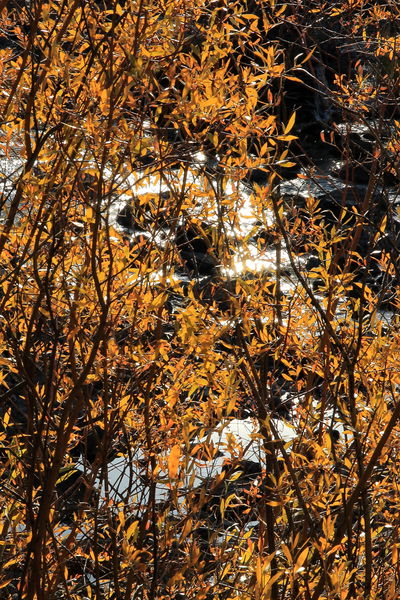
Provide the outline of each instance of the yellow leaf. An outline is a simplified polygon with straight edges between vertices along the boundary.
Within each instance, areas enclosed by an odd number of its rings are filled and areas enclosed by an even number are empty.
[[[297,139],[298,139],[297,136],[292,135],[288,134],[290,135],[285,134],[285,135],[276,136],[278,137],[276,139],[280,141],[291,141]]]
[[[290,161],[284,161],[286,162],[279,163],[279,166],[283,168],[289,168],[297,165],[295,164],[297,163]]]
[[[282,549],[285,556],[289,563],[289,564],[292,563],[292,556],[289,548],[286,544],[282,544]]]
[[[295,111],[290,118],[284,130],[284,134],[288,134],[292,129],[295,123],[296,115]]]
[[[131,540],[132,537],[134,539],[131,541],[135,541],[137,534],[139,525],[139,521],[134,521],[128,528],[126,532],[126,536],[127,540]]]
[[[6,580],[1,583],[0,584],[0,589],[1,589],[7,586],[12,580],[13,579],[9,579],[7,580]]]
[[[181,535],[180,542],[183,542],[192,530],[193,528],[193,520],[189,518],[186,522],[182,531]]]
[[[309,552],[309,548],[307,546],[299,555],[296,562],[295,567],[295,572],[296,572],[301,568],[305,561],[307,557]]]
[[[230,572],[231,568],[231,564],[229,561],[225,566],[223,570],[221,576],[222,581],[226,575]]]
[[[311,57],[314,53],[317,46],[315,46],[306,56],[302,61],[301,64],[304,65]]]
[[[255,571],[257,583],[260,584],[261,584],[262,580],[262,565],[260,557],[258,557],[256,563],[256,567]]]
[[[118,517],[120,524],[119,528],[122,527],[124,527],[125,523],[125,516],[123,511],[122,510],[118,513]]]

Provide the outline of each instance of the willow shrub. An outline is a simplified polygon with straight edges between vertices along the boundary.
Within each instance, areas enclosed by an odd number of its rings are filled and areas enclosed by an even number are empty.
[[[5,595],[27,600],[99,598],[273,598],[396,598],[398,593],[398,416],[399,345],[396,284],[390,287],[391,324],[387,327],[379,310],[390,281],[396,281],[398,268],[395,242],[375,259],[373,253],[395,216],[394,206],[375,214],[375,186],[383,168],[397,176],[398,122],[394,120],[390,136],[381,137],[384,119],[396,117],[397,64],[394,4],[373,2],[298,3],[177,1],[1,2],[0,98],[3,183],[1,227],[1,473],[0,584]],[[374,141],[368,190],[361,205],[341,209],[334,226],[314,198],[290,208],[279,195],[280,178],[293,164],[299,119],[285,99],[285,86],[312,75],[324,20],[362,47],[347,77],[338,71],[328,87],[315,86],[349,122],[369,124]],[[248,450],[238,435],[226,435],[224,448],[218,440],[223,428],[245,416],[252,419],[257,460],[247,464]],[[118,496],[108,465],[119,458],[128,482]],[[359,274],[368,271],[373,260],[383,277],[381,288],[374,288]],[[200,278],[193,245],[197,241],[213,276]],[[288,26],[298,31],[304,47],[298,52],[280,36]],[[136,233],[129,238],[115,220],[121,206]],[[260,258],[272,258],[273,267],[250,271],[255,245]],[[366,230],[372,238],[369,256],[361,256],[358,241]],[[264,181],[245,194],[246,181],[257,171]],[[291,442],[281,436],[282,418],[290,418]],[[303,267],[310,252],[319,258],[319,266],[309,271]],[[219,459],[219,469],[208,479],[198,474]]]

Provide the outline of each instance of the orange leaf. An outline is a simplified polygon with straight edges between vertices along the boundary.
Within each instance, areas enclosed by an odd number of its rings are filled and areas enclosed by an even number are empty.
[[[302,567],[307,557],[309,552],[309,548],[307,546],[299,555],[296,561],[295,567],[294,568],[296,573],[301,567]]]
[[[177,444],[172,447],[172,448],[168,458],[168,472],[170,479],[175,479],[178,474],[179,464],[179,460],[181,455],[181,451],[180,446]]]

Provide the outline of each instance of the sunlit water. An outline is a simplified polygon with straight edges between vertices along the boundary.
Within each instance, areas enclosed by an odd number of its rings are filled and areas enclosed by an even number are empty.
[[[220,473],[225,463],[240,452],[241,458],[263,464],[265,454],[263,448],[263,442],[256,423],[252,418],[223,420],[217,429],[201,440],[193,440],[193,443],[202,443],[213,446],[218,449],[219,455],[211,460],[205,460],[194,459],[185,474],[181,487],[183,492],[186,488],[194,489],[211,480]],[[132,489],[132,479],[136,484],[132,494],[144,504],[148,501],[148,490],[145,484],[140,483],[141,472],[136,465],[141,458],[143,454],[135,454],[135,464],[130,464],[128,456],[120,456],[111,461],[108,466],[108,480],[109,490],[108,497],[116,503],[128,501],[127,490]],[[291,424],[279,419],[272,420],[279,435],[279,439],[286,444],[292,441],[296,436],[295,428]],[[161,472],[158,477],[156,496],[158,502],[167,500],[170,494],[170,486],[167,482],[168,478],[166,473]],[[101,496],[105,496],[105,486],[99,482]]]
[[[225,182],[223,193],[206,207],[205,191],[211,195],[214,189],[211,183],[206,191],[203,187],[206,179],[202,170],[206,159],[200,154],[186,176],[185,182],[182,181],[182,171],[171,171],[161,179],[156,175],[144,177],[142,173],[129,173],[118,182],[119,194],[109,202],[109,222],[121,233],[128,234],[116,221],[119,211],[134,197],[140,198],[147,195],[159,196],[166,193],[178,194],[183,193],[191,196],[192,200],[186,214],[190,216],[203,219],[212,226],[218,223],[221,216],[218,211],[224,198],[236,208],[235,226],[231,228],[230,235],[240,240],[253,231],[259,221],[259,215],[253,205],[249,188],[240,183]],[[196,460],[185,475],[182,484],[182,490],[203,485],[220,473],[226,460],[231,457],[231,450],[235,443],[243,447],[243,458],[263,464],[264,454],[257,424],[251,419],[233,419],[221,423],[219,429],[213,432],[207,442],[212,442],[221,454],[211,461]],[[117,504],[134,498],[144,507],[148,501],[148,485],[142,479],[142,474],[138,466],[143,455],[137,452],[132,465],[127,456],[120,456],[109,462],[107,475],[108,485],[106,490],[103,479],[97,481],[98,490],[102,498],[107,497]],[[261,250],[255,243],[248,242],[245,246],[239,247],[227,265],[222,265],[220,270],[221,276],[231,279],[244,274],[276,273],[277,249],[272,246]],[[346,193],[346,184],[333,177],[327,176],[313,180],[298,179],[282,182],[279,186],[279,194],[306,198],[313,195],[317,197],[324,193]],[[15,182],[21,172],[22,163],[16,152],[11,157],[0,156],[0,179],[3,195],[12,198]],[[280,269],[284,272],[281,290],[288,293],[293,285],[288,252],[283,248],[280,253]],[[287,423],[282,420],[273,420],[282,442],[290,444],[296,437],[296,423]],[[156,498],[158,502],[168,499],[170,491],[166,473],[161,473],[157,481]],[[162,248],[168,239],[169,230],[161,228],[154,240]],[[273,214],[267,211],[264,215],[264,225],[273,226]],[[381,313],[382,321],[390,322],[393,315]],[[76,466],[84,472],[88,467],[79,461]],[[328,410],[325,416],[327,426],[332,415]],[[343,433],[343,426],[339,423],[336,428],[339,434]],[[198,195],[198,201],[192,201]]]

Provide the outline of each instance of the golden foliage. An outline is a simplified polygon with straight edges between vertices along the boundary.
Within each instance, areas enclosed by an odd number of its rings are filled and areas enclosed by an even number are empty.
[[[398,594],[399,501],[398,496],[400,347],[396,202],[380,205],[375,192],[385,176],[398,179],[398,9],[394,3],[352,1],[316,2],[148,0],[1,2],[0,79],[1,149],[0,286],[0,454],[0,594],[25,600],[76,599],[305,599],[396,598]],[[302,106],[292,106],[288,90],[304,81],[303,94],[311,87],[323,107],[328,98],[347,124],[364,124],[373,138],[366,191],[360,203],[343,200],[326,210],[314,193],[296,205],[279,190],[286,171],[299,164],[294,144],[308,141],[301,130]],[[355,52],[348,74],[326,64],[332,81],[317,80],[327,32]],[[337,147],[349,170],[355,166],[349,143],[340,145],[334,125],[319,136],[326,146]],[[317,168],[299,172],[299,181],[320,182]],[[253,428],[245,441],[234,427],[240,420]],[[371,270],[381,278],[376,286],[366,276]],[[310,254],[317,259],[317,266],[304,268]],[[365,235],[369,241],[366,256],[359,248]],[[383,306],[391,312],[388,324]]]

